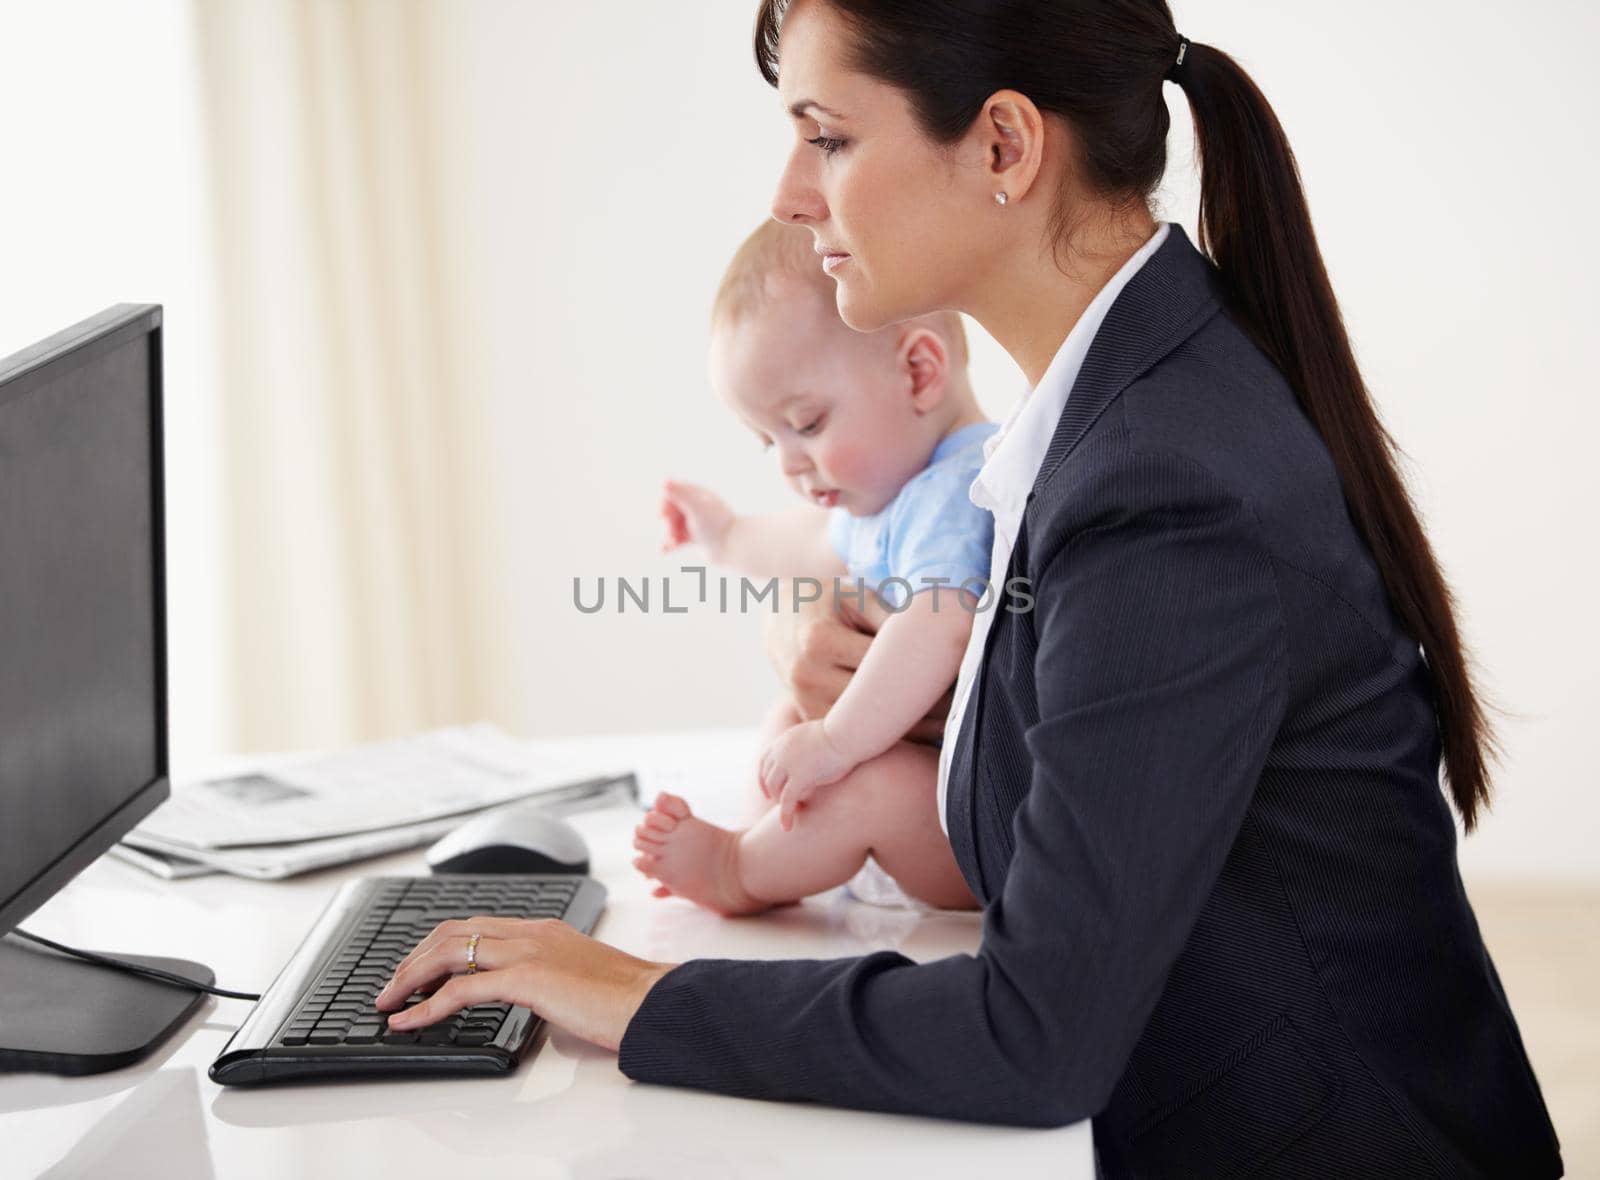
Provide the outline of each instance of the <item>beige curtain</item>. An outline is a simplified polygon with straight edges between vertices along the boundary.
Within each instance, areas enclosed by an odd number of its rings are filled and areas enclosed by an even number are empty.
[[[483,641],[474,626],[481,546],[473,523],[484,516],[472,476],[484,416],[469,375],[452,274],[444,197],[452,124],[442,52],[449,6],[390,0],[198,0],[195,8],[213,196],[225,510],[229,690],[234,749],[294,748],[371,738],[480,716],[485,708]]]

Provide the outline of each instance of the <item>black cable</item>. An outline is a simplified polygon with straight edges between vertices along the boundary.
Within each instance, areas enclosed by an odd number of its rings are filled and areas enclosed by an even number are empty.
[[[261,995],[228,990],[202,983],[178,974],[141,964],[132,963],[96,953],[70,947],[19,929],[11,931],[17,937],[73,957],[158,981],[221,997],[257,1001],[261,999]]]

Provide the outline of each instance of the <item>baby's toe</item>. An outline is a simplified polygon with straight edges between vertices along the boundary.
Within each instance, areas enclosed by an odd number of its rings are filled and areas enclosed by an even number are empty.
[[[690,808],[682,798],[667,792],[661,792],[655,802],[654,811],[676,820],[681,820],[689,818],[691,814]]]

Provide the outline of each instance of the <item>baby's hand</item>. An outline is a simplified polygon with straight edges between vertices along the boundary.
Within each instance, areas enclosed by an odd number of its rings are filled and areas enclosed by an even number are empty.
[[[719,496],[707,489],[691,484],[668,480],[664,484],[661,514],[667,522],[667,538],[662,547],[663,553],[688,542],[699,543],[713,561],[719,560],[721,548],[734,519],[734,514]]]
[[[803,722],[786,730],[768,746],[762,757],[760,772],[760,785],[768,798],[778,795],[781,826],[787,831],[792,829],[797,808],[819,787],[836,782],[851,770],[855,763],[839,751],[828,737],[821,720]]]

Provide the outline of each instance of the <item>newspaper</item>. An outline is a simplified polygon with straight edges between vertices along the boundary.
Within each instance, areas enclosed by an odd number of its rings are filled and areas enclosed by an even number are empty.
[[[218,871],[263,880],[277,880],[325,867],[344,864],[433,842],[462,823],[464,816],[457,814],[379,830],[288,843],[202,848],[167,841],[136,829],[111,850],[115,856],[165,879],[176,879]],[[631,773],[544,791],[535,796],[539,806],[555,814],[569,814],[576,811],[637,800],[637,790]],[[523,806],[526,801],[519,800],[503,807]]]
[[[398,740],[359,746],[331,754],[274,760],[227,775],[174,786],[172,797],[136,828],[128,841],[138,846],[212,851],[348,837],[457,817],[507,802],[585,790],[631,773],[631,767],[601,757],[581,761],[533,743],[516,741],[489,724],[441,729]]]

